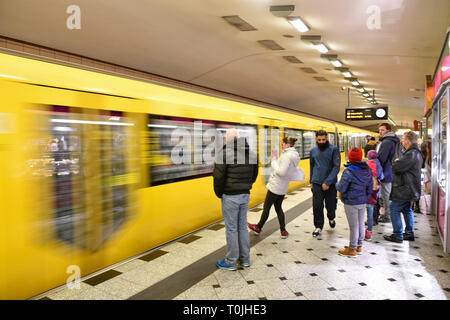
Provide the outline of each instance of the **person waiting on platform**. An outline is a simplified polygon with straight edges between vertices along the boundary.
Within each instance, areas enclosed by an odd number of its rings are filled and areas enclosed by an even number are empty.
[[[278,218],[281,234],[281,238],[284,239],[288,237],[288,233],[285,227],[285,215],[282,209],[282,203],[287,192],[290,181],[304,181],[304,174],[302,169],[298,167],[300,159],[299,155],[294,146],[297,139],[285,137],[282,141],[282,145],[283,153],[278,160],[276,152],[272,153],[273,158],[271,164],[271,172],[267,186],[268,191],[265,199],[263,211],[258,224],[254,224],[248,223],[248,227],[257,234],[261,233],[263,227],[269,216],[270,208],[274,205]]]
[[[227,250],[226,259],[217,261],[216,266],[222,269],[231,270],[236,270],[238,264],[244,267],[250,266],[250,247],[249,234],[247,228],[247,215],[250,197],[250,190],[258,175],[258,167],[256,154],[252,152],[245,138],[239,138],[237,129],[232,128],[227,131],[225,145],[218,155],[213,172],[214,186],[215,193],[222,203],[222,213],[224,218],[226,230]]]
[[[336,197],[337,193],[336,188],[337,176],[340,170],[341,160],[339,149],[335,146],[329,143],[327,131],[322,130],[316,131],[316,141],[317,147],[313,148],[310,153],[310,176],[311,190],[313,193],[313,212],[315,229],[312,233],[313,237],[319,237],[323,228],[324,222],[324,200],[327,211],[327,216],[329,220],[329,224],[331,228],[335,228],[336,223],[335,221],[337,201]]]
[[[348,159],[349,163],[344,165],[346,167],[337,186],[338,196],[344,204],[344,207],[350,229],[350,241],[349,246],[345,246],[343,250],[337,251],[341,255],[352,257],[356,257],[357,253],[361,253],[365,234],[365,229],[364,220],[366,208],[366,203],[372,193],[373,187],[372,171],[368,165],[362,161],[362,149],[355,147],[348,153]]]
[[[375,137],[370,137],[370,139],[364,148],[364,152],[366,159],[368,156],[368,152],[371,150],[376,150],[377,144]]]
[[[378,159],[378,153],[374,150],[370,150],[367,155],[368,160],[367,163],[370,168],[371,168],[373,177],[373,190],[371,195],[368,200],[366,205],[367,213],[367,228],[365,234],[365,240],[370,241],[372,238],[372,231],[374,223],[374,213],[380,194],[380,182],[384,177],[381,165]]]
[[[401,143],[406,151],[400,157],[395,159],[392,164],[392,170],[394,177],[392,183],[392,191],[390,196],[391,204],[390,208],[391,214],[391,218],[393,229],[393,234],[384,236],[385,239],[392,242],[402,243],[403,240],[414,241],[414,215],[412,209],[412,202],[420,198],[421,192],[421,171],[423,160],[423,156],[421,152],[418,148],[417,141],[418,137],[413,131],[409,131],[402,135]],[[403,214],[406,227],[403,234],[403,226],[401,214]]]
[[[379,125],[380,141],[382,142],[377,147],[378,158],[383,168],[384,178],[381,182],[381,205],[379,222],[390,222],[390,202],[389,197],[391,192],[393,176],[392,169],[392,161],[396,152],[398,150],[397,146],[400,140],[395,134],[395,133],[391,131],[392,129],[389,123],[383,123]]]

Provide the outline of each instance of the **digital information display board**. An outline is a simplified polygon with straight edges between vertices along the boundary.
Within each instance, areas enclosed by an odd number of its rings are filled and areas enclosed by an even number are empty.
[[[388,109],[387,105],[382,107],[366,108],[346,108],[346,114],[345,119],[346,121],[365,120],[387,120],[388,118]]]

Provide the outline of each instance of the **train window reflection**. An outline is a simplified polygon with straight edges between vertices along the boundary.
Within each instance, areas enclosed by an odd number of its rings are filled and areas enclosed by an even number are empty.
[[[304,151],[303,158],[309,158],[310,156],[310,151],[314,148],[316,144],[315,139],[315,132],[313,131],[304,131],[303,134],[303,147]]]
[[[335,135],[334,133],[328,133],[329,141],[329,143],[336,146]]]
[[[94,250],[98,249],[125,220],[132,204],[129,199],[131,190],[129,186],[138,182],[137,169],[129,165],[133,161],[127,153],[133,139],[132,123],[119,112],[104,111],[102,115],[86,109],[55,106],[46,111],[33,111],[37,126],[32,132],[33,137],[28,146],[33,156],[27,160],[29,174],[42,188],[42,194],[40,207],[47,226],[51,225],[56,232],[46,232],[65,242]],[[92,222],[89,230],[88,221]]]
[[[303,154],[303,149],[302,132],[301,130],[291,129],[284,129],[285,137],[289,137],[296,138],[297,140],[295,143],[294,147],[298,153],[301,158]]]
[[[154,186],[191,179],[205,177],[211,175],[214,167],[216,152],[222,148],[225,140],[227,130],[232,127],[237,129],[240,137],[245,137],[252,151],[256,154],[257,150],[257,127],[253,125],[238,124],[215,121],[176,117],[151,115],[147,126],[149,130],[149,153],[150,175],[151,186]]]

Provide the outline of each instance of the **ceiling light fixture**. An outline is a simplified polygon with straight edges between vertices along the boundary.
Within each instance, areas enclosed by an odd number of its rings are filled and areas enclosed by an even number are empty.
[[[364,97],[369,97],[369,93],[366,92],[362,94]]]
[[[358,87],[357,90],[358,91],[361,93],[364,93],[365,89],[362,87]]]
[[[348,78],[352,77],[353,74],[349,71],[345,71],[347,72],[343,72],[344,77]]]
[[[332,60],[331,63],[336,67],[341,67],[343,66],[342,62],[338,59],[334,60]]]
[[[329,51],[328,47],[325,44],[321,42],[318,42],[314,44],[315,49],[321,53],[325,53]]]
[[[287,17],[288,22],[292,24],[299,32],[307,32],[311,29],[310,28],[301,18],[302,17]]]

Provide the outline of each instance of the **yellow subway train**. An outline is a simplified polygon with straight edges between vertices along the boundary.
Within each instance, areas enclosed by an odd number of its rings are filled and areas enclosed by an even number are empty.
[[[373,133],[353,127],[292,113],[283,112],[123,77],[6,53],[0,53],[0,241],[0,299],[27,299],[64,284],[76,268],[82,277],[186,235],[222,220],[220,202],[213,193],[212,174],[214,153],[221,144],[220,133],[235,126],[247,139],[251,148],[258,154],[260,174],[251,192],[251,207],[263,203],[271,150],[280,148],[281,139],[286,135],[298,137],[296,148],[302,158],[300,164],[309,180],[309,152],[315,144],[314,131],[321,129],[328,131],[331,143],[339,145],[344,163],[346,149],[354,145],[363,146],[364,136]],[[290,191],[309,182],[291,182]]]

